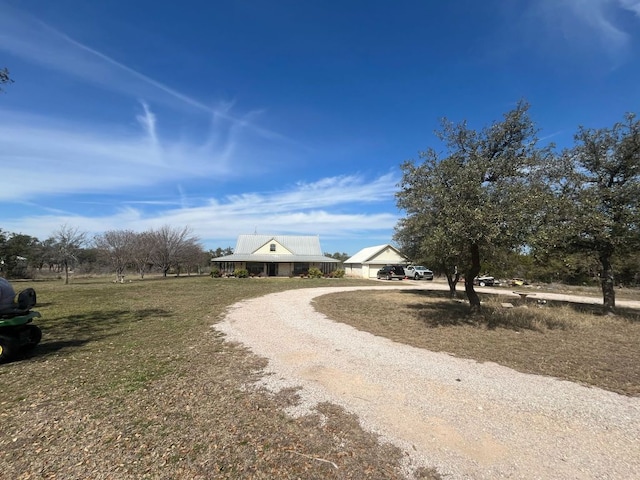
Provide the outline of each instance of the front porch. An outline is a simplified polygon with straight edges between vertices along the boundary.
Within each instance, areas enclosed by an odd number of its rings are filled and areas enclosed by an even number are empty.
[[[326,276],[336,269],[337,263],[319,262],[263,262],[249,261],[231,262],[227,261],[225,262],[213,262],[213,266],[218,269],[221,275],[226,276],[233,275],[234,270],[247,270],[250,276],[255,277],[285,277],[306,276],[311,268],[316,267]]]

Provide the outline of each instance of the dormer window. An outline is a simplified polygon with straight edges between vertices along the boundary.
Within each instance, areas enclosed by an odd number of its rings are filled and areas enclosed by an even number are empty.
[[[274,243],[270,244],[270,250],[271,252],[275,252],[276,250],[276,245],[277,244]]]

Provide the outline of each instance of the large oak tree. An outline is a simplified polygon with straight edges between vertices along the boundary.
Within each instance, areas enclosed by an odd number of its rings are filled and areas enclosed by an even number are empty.
[[[517,249],[523,246],[537,219],[537,209],[544,198],[543,165],[547,158],[547,151],[537,148],[536,129],[528,114],[529,104],[520,101],[514,109],[504,114],[503,119],[479,131],[468,128],[466,122],[454,124],[445,119],[442,123],[442,130],[436,133],[446,146],[446,152],[442,155],[432,148],[420,154],[421,162],[408,161],[401,166],[403,175],[396,198],[398,207],[406,212],[406,217],[399,222],[396,228],[396,237],[402,245],[431,258],[437,257],[452,277],[458,268],[465,278],[465,291],[472,310],[480,310],[480,300],[473,286],[473,280],[480,273],[481,259],[495,249]]]
[[[580,127],[575,137],[575,147],[565,150],[559,160],[560,176],[554,187],[560,208],[555,221],[547,223],[549,233],[546,238],[553,242],[552,247],[570,253],[580,252],[593,254],[599,261],[601,268],[600,276],[604,311],[613,314],[615,307],[614,270],[613,266],[615,257],[627,256],[640,247],[640,123],[633,114],[628,114],[622,122],[616,123],[612,128],[592,129]]]

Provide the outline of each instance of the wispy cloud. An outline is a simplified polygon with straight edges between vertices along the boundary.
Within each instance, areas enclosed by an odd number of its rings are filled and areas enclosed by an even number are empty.
[[[253,193],[229,196],[226,200],[231,210],[252,211],[259,214],[280,213],[293,210],[313,209],[339,205],[375,203],[391,199],[397,189],[396,185],[399,179],[393,174],[388,174],[366,182],[362,177],[355,175],[349,175],[327,178],[311,183],[299,183],[290,190],[272,193],[267,197],[258,193]]]
[[[589,1],[567,0],[567,5],[572,11],[575,17],[579,19],[598,36],[605,46],[611,50],[616,50],[625,47],[629,39],[629,34],[622,29],[614,20],[612,13],[616,6],[619,2],[615,0],[593,0]]]
[[[50,78],[71,78],[82,87],[91,108],[67,108],[63,101],[38,105],[36,100],[0,110],[0,178],[26,180],[5,182],[0,192],[3,216],[1,229],[46,238],[66,223],[93,234],[113,229],[145,230],[163,225],[189,225],[202,240],[234,240],[239,233],[262,232],[321,235],[327,238],[388,238],[397,218],[392,202],[398,178],[391,173],[373,178],[356,175],[328,176],[319,180],[294,183],[289,179],[305,169],[292,163],[326,165],[316,152],[312,152],[266,125],[268,114],[258,107],[240,114],[236,103],[222,100],[210,105],[134,67],[111,49],[109,54],[24,12],[0,3],[0,52],[37,66],[36,71],[56,72]],[[272,191],[259,191],[259,187],[242,188],[237,194],[216,193],[216,187],[221,185],[220,192],[228,192],[228,183],[241,178],[248,185],[276,185]],[[147,197],[145,193],[169,189],[174,193]],[[38,94],[46,92],[46,83]]]
[[[640,0],[618,0],[621,7],[633,13],[640,18]]]
[[[144,115],[138,115],[137,119],[146,132],[152,146],[156,151],[159,147],[158,138],[156,130],[156,117],[151,111],[149,107],[146,102],[141,102],[144,111]]]
[[[394,208],[389,206],[386,212],[369,212],[368,204],[391,205],[398,178],[393,173],[371,179],[356,175],[325,178],[313,183],[298,183],[289,190],[233,195],[222,198],[212,198],[198,206],[179,206],[149,213],[144,210],[144,206],[135,202],[99,217],[87,216],[81,214],[56,212],[2,222],[5,230],[25,233],[44,239],[63,224],[74,225],[86,232],[97,233],[112,229],[129,229],[140,231],[165,225],[189,225],[201,239],[235,239],[238,234],[258,231],[266,233],[315,234],[333,238],[366,238],[373,233],[381,233],[383,237],[390,239],[392,229],[399,218]],[[120,205],[128,203],[124,199]]]
[[[640,0],[544,0],[535,4],[535,9],[539,11],[548,23],[560,29],[564,41],[575,46],[585,47],[592,50],[596,48],[602,49],[613,62],[617,64],[623,61],[630,52],[631,39],[636,33],[640,24],[636,23],[636,28],[629,30],[629,23],[624,21],[624,16],[633,15],[636,22],[640,22]]]
[[[9,111],[0,111],[0,156],[3,178],[21,178],[24,174],[24,166],[29,165],[29,182],[9,182],[0,189],[0,201],[27,201],[31,198],[62,194],[108,192],[139,186],[146,186],[189,178],[216,175],[220,180],[249,174],[254,166],[249,160],[244,165],[248,171],[238,168],[238,157],[233,163],[231,155],[251,157],[241,145],[241,130],[231,129],[223,135],[218,130],[218,138],[208,136],[200,141],[184,138],[160,140],[157,130],[157,118],[147,104],[142,103],[142,113],[136,117],[142,129],[126,129],[103,125],[90,125]]]
[[[0,17],[0,50],[46,68],[64,73],[111,91],[115,91],[135,99],[142,99],[180,108],[189,107],[223,119],[240,127],[249,129],[266,138],[275,140],[290,141],[286,136],[260,125],[252,120],[259,110],[246,115],[238,116],[231,114],[228,109],[217,109],[144,74],[61,32],[32,16],[14,8],[1,4],[2,10]]]

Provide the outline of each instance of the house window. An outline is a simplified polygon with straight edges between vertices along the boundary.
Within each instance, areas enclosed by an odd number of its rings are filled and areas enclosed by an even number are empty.
[[[274,243],[270,244],[270,250],[271,252],[275,252],[276,250],[276,245],[277,244]]]

